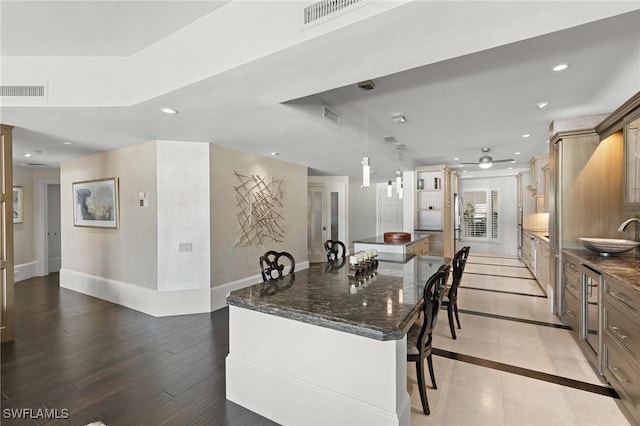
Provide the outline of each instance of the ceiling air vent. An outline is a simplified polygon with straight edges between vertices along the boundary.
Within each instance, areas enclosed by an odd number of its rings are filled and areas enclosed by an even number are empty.
[[[41,98],[46,98],[47,94],[47,86],[43,84],[33,85],[19,85],[0,85],[0,97],[18,97]]]
[[[332,121],[338,125],[339,127],[340,123],[340,118],[339,114],[333,111],[327,107],[323,105],[322,112],[323,117],[328,119]]]
[[[385,137],[384,138],[384,142],[389,143],[396,143],[396,138],[392,136],[387,136]]]
[[[362,0],[322,0],[309,6],[304,9],[304,23],[305,25],[327,16],[352,5],[359,3]]]

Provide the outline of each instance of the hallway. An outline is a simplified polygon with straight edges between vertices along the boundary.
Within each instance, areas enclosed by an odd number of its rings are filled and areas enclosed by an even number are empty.
[[[434,334],[434,365],[438,389],[427,388],[432,415],[423,416],[413,367],[409,369],[412,403],[412,425],[608,425],[629,425],[628,421],[618,407],[619,401],[612,389],[598,378],[567,329],[555,315],[549,313],[549,303],[542,290],[526,268],[518,259],[488,256],[471,252],[459,290],[458,299],[462,329],[457,331],[457,340],[451,338],[446,312],[441,310]]]

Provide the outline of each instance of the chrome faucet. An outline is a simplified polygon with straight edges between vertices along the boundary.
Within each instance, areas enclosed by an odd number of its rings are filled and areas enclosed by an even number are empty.
[[[628,219],[621,224],[618,229],[619,232],[624,232],[627,226],[632,222],[637,222],[636,227],[635,239],[636,241],[640,241],[640,218],[638,217],[634,217]]]

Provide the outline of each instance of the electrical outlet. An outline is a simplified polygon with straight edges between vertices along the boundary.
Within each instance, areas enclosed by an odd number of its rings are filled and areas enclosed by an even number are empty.
[[[188,242],[190,243],[179,243],[179,252],[192,252],[192,243]]]

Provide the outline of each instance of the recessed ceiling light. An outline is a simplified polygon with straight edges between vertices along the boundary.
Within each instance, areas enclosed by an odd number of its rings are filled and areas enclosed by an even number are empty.
[[[519,155],[522,153],[518,151],[519,152],[514,152],[514,155]]]
[[[463,170],[463,173],[466,173],[467,171],[468,170]]]
[[[550,143],[550,142],[549,138],[546,142],[549,143]]]
[[[392,116],[392,119],[394,123],[402,123],[406,122],[406,119],[404,115],[400,114],[397,114]]]
[[[65,145],[72,145],[72,142],[66,141],[58,141],[60,144]]]
[[[25,152],[24,157],[28,158],[32,156],[31,155],[30,153],[26,153]]]
[[[460,164],[459,167],[463,168],[465,165],[464,164]]]
[[[510,161],[510,163],[515,164],[516,162],[517,161],[514,160]]]
[[[529,138],[530,136],[530,134],[523,134],[522,137],[525,138]]]
[[[177,110],[170,108],[166,107],[162,107],[161,109],[160,107],[161,112],[168,114],[177,114],[178,112]]]
[[[510,170],[514,169],[512,167],[508,167],[509,171]]]
[[[549,102],[543,101],[539,102],[534,105],[539,109],[542,109],[549,105]]]
[[[569,65],[567,64],[558,64],[551,69],[556,72],[562,71],[567,69]]]
[[[459,157],[454,157],[454,160],[457,160],[455,161],[459,160]]]
[[[271,152],[269,153],[273,156],[277,156],[280,154],[277,152]]]

